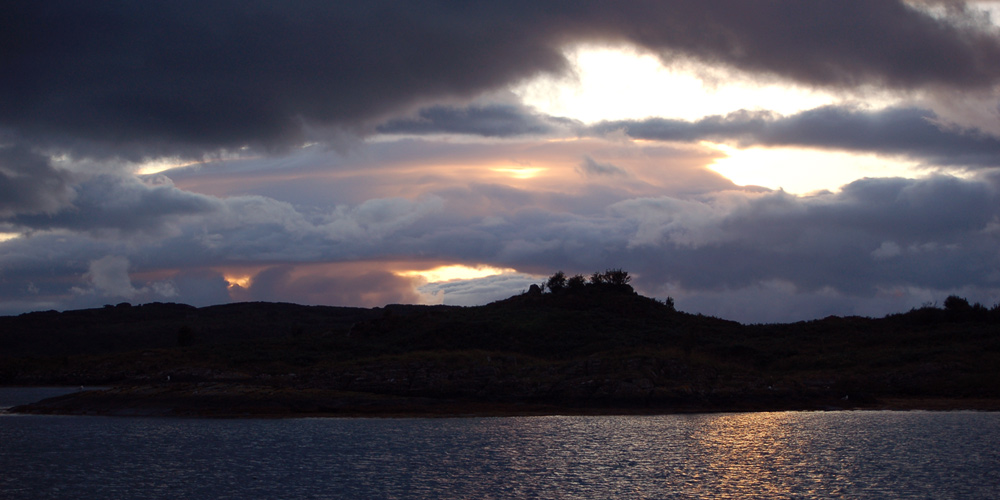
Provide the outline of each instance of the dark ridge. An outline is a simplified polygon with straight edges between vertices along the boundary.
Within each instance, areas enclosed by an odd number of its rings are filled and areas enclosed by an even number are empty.
[[[371,309],[266,303],[247,303],[198,308],[176,304],[121,305],[80,311],[34,313],[0,319],[0,385],[112,385],[114,390],[84,392],[15,409],[27,412],[236,416],[245,415],[372,415],[498,413],[587,413],[859,408],[1000,409],[1000,336],[998,308],[988,309],[951,296],[943,309],[930,306],[883,318],[839,317],[789,324],[749,325],[677,311],[672,302],[640,296],[626,283],[597,283],[530,291],[480,307],[394,305]]]

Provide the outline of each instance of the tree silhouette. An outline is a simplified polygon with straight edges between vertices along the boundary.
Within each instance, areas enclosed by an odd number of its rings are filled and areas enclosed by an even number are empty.
[[[630,283],[631,277],[626,270],[618,269],[613,269],[607,270],[604,274],[606,283],[614,285],[626,285]]]
[[[560,270],[554,274],[546,280],[545,287],[551,292],[556,293],[561,291],[566,288],[567,284],[567,279],[564,272]]]
[[[963,313],[969,311],[971,307],[967,299],[953,295],[946,297],[944,303],[944,307],[946,311],[957,313]]]

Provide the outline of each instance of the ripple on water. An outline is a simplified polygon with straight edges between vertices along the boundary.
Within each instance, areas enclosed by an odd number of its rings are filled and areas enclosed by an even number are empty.
[[[1000,414],[967,412],[940,413],[920,412],[780,412],[739,414],[599,417],[536,417],[453,419],[334,419],[234,420],[21,416],[4,418],[0,426],[0,497],[7,499],[34,498],[555,498],[1000,498],[1000,456],[992,443],[1000,442]]]

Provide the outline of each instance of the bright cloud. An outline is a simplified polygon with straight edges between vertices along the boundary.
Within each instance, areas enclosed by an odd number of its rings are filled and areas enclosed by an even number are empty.
[[[421,277],[429,283],[437,283],[461,280],[469,280],[483,278],[513,272],[513,269],[505,269],[482,265],[478,266],[450,265],[440,266],[429,269],[397,272],[400,276],[415,277]]]
[[[658,117],[692,120],[741,109],[766,110],[787,114],[840,102],[842,98],[835,93],[812,89],[783,82],[757,82],[747,75],[732,75],[714,74],[711,67],[680,60],[676,66],[668,66],[654,54],[640,51],[633,47],[580,46],[568,49],[566,55],[573,68],[573,76],[558,78],[545,76],[519,85],[511,90],[527,104],[549,115],[566,117],[592,123],[607,120],[640,119]]]

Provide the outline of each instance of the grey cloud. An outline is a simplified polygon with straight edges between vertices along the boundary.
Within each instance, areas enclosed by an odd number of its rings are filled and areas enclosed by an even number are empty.
[[[369,200],[348,211],[343,207],[338,207],[324,228],[328,233],[328,237],[335,241],[346,240],[380,240],[404,228],[410,227],[417,221],[430,214],[443,210],[443,201],[436,197],[415,201],[399,198]]]
[[[628,175],[627,171],[620,167],[609,163],[599,163],[589,156],[585,156],[583,162],[577,167],[577,171],[586,177],[600,177],[604,176],[617,177],[623,177]]]
[[[936,18],[914,9],[906,2],[890,0],[825,0],[806,2],[784,1],[761,3],[722,0],[673,2],[662,10],[663,16],[648,16],[627,33],[643,45],[692,56],[702,60],[728,64],[752,72],[766,72],[817,85],[849,86],[871,83],[903,88],[927,85],[942,85],[962,88],[991,86],[997,79],[997,69],[992,62],[1000,53],[995,33],[979,24],[968,22],[960,3],[950,13],[963,19],[951,20]],[[634,3],[616,7],[626,12],[619,17],[633,21],[643,15],[646,4]]]
[[[73,181],[70,173],[52,166],[48,158],[33,152],[22,146],[0,146],[0,217],[10,217],[17,214],[51,214],[65,207],[72,201],[74,193],[71,187]]]
[[[210,197],[185,193],[171,186],[116,181],[106,190],[81,188],[77,208],[95,214],[117,214],[102,224],[82,224],[59,211],[47,227],[40,222],[29,236],[0,243],[0,310],[8,311],[10,303],[51,309],[108,301],[100,290],[137,290],[132,300],[162,300],[170,284],[179,302],[225,300],[224,280],[212,268],[269,268],[235,296],[242,300],[281,300],[311,303],[374,305],[418,300],[412,282],[386,272],[325,270],[322,266],[416,258],[444,262],[481,263],[544,276],[558,269],[574,274],[621,266],[634,274],[640,292],[667,295],[690,298],[704,312],[723,312],[728,296],[760,312],[739,312],[741,320],[782,318],[804,308],[794,297],[830,298],[830,304],[856,308],[832,312],[886,313],[920,305],[930,293],[960,291],[984,302],[1000,291],[1000,174],[983,173],[971,180],[942,176],[919,179],[863,179],[836,192],[801,198],[781,192],[749,192],[714,184],[696,192],[662,190],[635,195],[614,185],[627,180],[608,178],[581,191],[535,191],[491,184],[471,184],[432,191],[421,199],[377,198],[325,207],[295,204],[261,196]],[[429,289],[471,297],[486,297],[508,285],[512,294],[524,288],[498,279],[494,282]],[[110,279],[121,274],[91,272],[92,263],[112,255],[127,259],[131,285]],[[140,273],[175,273],[174,278],[134,278]],[[119,238],[104,238],[100,231],[118,227]],[[104,288],[83,275],[109,277]],[[885,309],[864,306],[865,298],[884,305]],[[127,231],[129,227],[151,227],[159,230]],[[71,286],[91,293],[72,295]],[[910,301],[885,299],[896,293]],[[768,305],[754,290],[774,300]],[[720,306],[707,308],[713,296]]]
[[[388,0],[355,3],[296,0],[277,3],[177,0],[170,2],[64,2],[15,0],[5,3],[0,29],[5,35],[0,60],[0,127],[14,131],[26,143],[70,151],[77,155],[139,157],[175,154],[198,156],[205,152],[249,146],[270,151],[303,142],[313,129],[363,130],[373,123],[432,101],[466,99],[540,73],[560,73],[568,67],[560,48],[576,42],[630,42],[661,54],[667,62],[678,56],[822,86],[886,85],[895,88],[990,88],[1000,78],[1000,43],[994,33],[974,23],[927,14],[900,0],[784,0],[762,3],[739,0],[688,0],[673,2],[508,1],[503,3],[446,1],[413,3]]]
[[[341,305],[378,305],[419,300],[412,281],[385,272],[332,270],[302,272],[298,266],[365,259],[373,261],[414,255],[449,262],[477,262],[542,275],[561,269],[572,274],[622,266],[636,276],[635,286],[644,293],[688,297],[701,313],[739,313],[729,318],[744,320],[802,319],[801,312],[882,314],[920,305],[932,291],[964,290],[975,300],[987,300],[991,291],[1000,292],[1000,225],[1000,198],[992,182],[935,177],[923,180],[867,179],[847,185],[841,192],[803,198],[781,193],[715,192],[687,198],[639,198],[621,201],[604,211],[590,214],[568,213],[541,205],[497,209],[489,219],[444,209],[427,212],[422,217],[398,221],[393,208],[370,220],[391,222],[392,230],[331,242],[326,220],[303,215],[290,205],[258,199],[253,205],[239,204],[246,217],[234,219],[224,210],[182,221],[180,232],[151,242],[111,243],[76,235],[41,235],[0,243],[0,274],[7,303],[28,300],[78,304],[107,300],[99,290],[139,291],[132,300],[159,298],[151,283],[126,283],[112,265],[102,273],[91,264],[110,255],[122,256],[135,272],[162,269],[196,270],[214,266],[268,266],[246,290],[235,290],[237,300],[274,300]],[[428,286],[424,293],[443,292],[445,302],[492,298],[526,288],[520,280],[497,279],[472,284]],[[224,298],[221,278],[213,272],[170,279],[178,302]],[[60,299],[59,285],[73,282],[73,277],[93,294]],[[725,309],[730,297],[748,310]],[[884,298],[897,291],[911,302]],[[881,302],[887,310],[866,305],[865,299]],[[829,299],[822,307],[807,308],[801,299],[813,305]],[[208,297],[196,287],[212,286]],[[64,269],[52,263],[77,262]],[[352,217],[353,209],[346,209],[341,216]],[[95,276],[108,278],[99,287]],[[29,283],[42,293],[30,294]]]
[[[84,276],[98,292],[105,296],[110,297],[130,299],[136,295],[137,291],[133,286],[128,274],[129,262],[127,258],[120,256],[108,256],[91,262],[88,271]]]
[[[979,132],[941,124],[933,111],[916,108],[893,108],[871,111],[835,106],[826,106],[783,117],[772,113],[740,111],[724,116],[713,116],[691,122],[681,120],[657,118],[639,121],[603,122],[592,127],[591,133],[604,134],[622,130],[631,138],[676,141],[735,141],[744,146],[796,146],[846,150],[910,156],[934,165],[953,166],[990,167],[1000,166],[1000,138]]]
[[[634,224],[636,235],[648,224],[647,233],[658,235],[631,247],[644,277],[657,282],[674,282],[691,289],[741,288],[766,280],[782,280],[808,291],[829,288],[855,294],[872,294],[877,287],[909,286],[942,289],[972,284],[989,288],[1000,288],[1000,259],[995,250],[1000,235],[988,230],[1000,215],[997,191],[983,183],[938,176],[927,180],[873,179],[857,181],[839,193],[810,198],[796,198],[779,192],[726,204],[726,200],[706,200],[702,215],[669,205],[640,212],[622,207],[621,215]],[[872,256],[888,242],[900,248],[900,255],[888,259]],[[692,242],[692,232],[701,236]]]
[[[414,201],[398,198],[369,200],[354,207],[342,206],[330,207],[326,213],[310,213],[289,203],[260,196],[239,196],[217,201],[222,208],[176,223],[176,231],[162,238],[154,248],[149,248],[137,262],[152,266],[169,268],[234,264],[284,262],[288,263],[337,262],[354,259],[375,259],[401,255],[413,250],[413,242],[428,232],[439,228],[441,221],[436,217],[442,210],[442,201],[434,196]]]
[[[10,222],[27,230],[68,229],[78,231],[110,231],[122,233],[154,233],[168,229],[179,217],[205,214],[220,209],[219,201],[213,198],[180,190],[171,184],[149,185],[134,177],[114,174],[98,174],[85,177],[71,188],[73,203],[50,214],[22,214],[11,218]]]
[[[691,142],[701,140],[730,140],[734,139],[751,140],[755,135],[766,129],[769,124],[779,118],[773,113],[762,111],[750,111],[742,110],[723,116],[709,116],[693,122],[678,119],[654,118],[643,120],[625,120],[600,122],[588,128],[589,133],[603,135],[624,132],[627,136],[638,139]]]
[[[846,186],[841,192],[802,198],[783,193],[717,192],[689,198],[655,198],[624,200],[602,214],[583,215],[528,208],[505,213],[502,221],[486,226],[451,219],[446,226],[433,224],[422,238],[405,245],[442,258],[459,258],[545,275],[559,268],[571,273],[586,273],[610,267],[624,267],[637,275],[636,286],[645,293],[674,294],[679,291],[691,297],[719,299],[714,311],[723,311],[728,294],[752,298],[755,287],[763,287],[758,305],[769,296],[774,302],[756,312],[741,312],[740,320],[802,319],[803,311],[831,314],[841,305],[858,314],[883,314],[920,305],[930,294],[962,290],[983,300],[1000,291],[1000,225],[1000,196],[990,183],[942,176],[925,179],[865,179]],[[793,310],[792,305],[801,302],[819,303],[828,296],[825,305]],[[427,289],[446,292],[450,288],[443,285]],[[908,298],[889,300],[885,294]]]
[[[421,111],[421,119],[393,122],[384,131],[419,133],[451,133],[488,136],[506,135],[501,129],[512,135],[532,133],[563,133],[575,131],[581,135],[607,136],[622,132],[631,138],[683,142],[711,141],[735,142],[742,146],[792,146],[842,150],[906,156],[937,166],[992,167],[1000,166],[1000,138],[980,131],[947,124],[933,111],[914,107],[895,107],[873,110],[842,106],[825,106],[786,116],[767,111],[740,110],[723,116],[710,116],[694,121],[662,118],[608,121],[589,126],[567,122],[563,128],[533,128],[528,124],[549,123],[559,119],[515,106],[503,106],[496,116],[486,114],[483,108],[434,108]],[[585,176],[625,176],[628,172],[615,165],[597,162],[588,156],[577,169]]]
[[[912,108],[893,108],[872,112],[866,112],[830,106],[807,111],[772,123],[757,135],[756,143],[767,145],[797,145],[867,151],[922,157],[936,164],[949,165],[1000,166],[1000,139],[974,130],[964,130],[938,123],[938,117],[930,111]]]
[[[579,125],[575,121],[536,114],[520,106],[501,104],[460,107],[437,106],[420,109],[416,118],[394,119],[376,127],[377,132],[389,134],[468,134],[489,137],[510,137],[549,134],[568,126]]]
[[[35,304],[34,310],[45,304],[64,309],[94,307],[111,302],[126,301],[143,302],[168,300],[177,297],[177,291],[171,281],[153,281],[142,283],[137,287],[130,276],[131,262],[127,256],[115,254],[109,254],[92,260],[86,264],[87,271],[79,275],[79,283],[75,286],[66,287],[66,283],[70,281],[66,275],[55,277],[34,275],[32,278],[40,281],[27,281],[27,289],[13,294],[8,291],[4,295],[0,311],[7,309],[11,303],[25,302]],[[0,265],[0,274],[7,275],[6,265]]]
[[[401,109],[428,97],[464,97],[537,72],[560,70],[564,63],[556,48],[539,42],[537,21],[526,39],[520,17],[539,9],[504,8],[445,2],[418,5],[405,2],[323,3],[302,0],[270,4],[227,1],[198,2],[181,0],[167,3],[90,3],[54,5],[46,2],[16,2],[6,5],[0,32],[8,33],[3,56],[4,76],[0,81],[0,124],[8,125],[30,138],[76,149],[75,139],[106,145],[112,155],[149,148],[154,155],[173,149],[181,152],[250,146],[265,149],[279,148],[305,140],[303,124],[355,128],[365,121]]]

